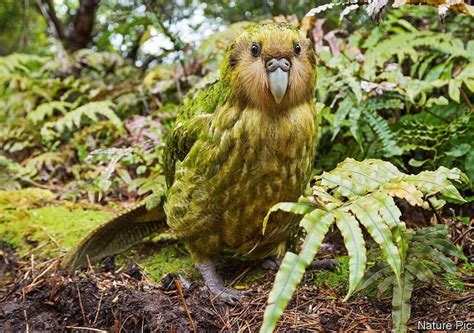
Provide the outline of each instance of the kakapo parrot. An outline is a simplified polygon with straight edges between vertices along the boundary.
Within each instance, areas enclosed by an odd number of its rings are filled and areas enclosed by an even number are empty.
[[[315,154],[317,130],[314,96],[316,58],[311,43],[302,31],[289,24],[271,23],[251,26],[233,41],[227,49],[218,80],[184,105],[178,114],[176,124],[167,139],[165,150],[165,163],[167,192],[162,204],[150,210],[142,204],[116,217],[87,236],[78,247],[66,256],[64,263],[70,267],[77,267],[124,250],[149,235],[169,226],[178,239],[182,240],[210,290],[224,300],[235,300],[241,296],[238,291],[225,287],[215,268],[214,264],[224,250],[249,258],[263,259],[284,253],[286,243],[298,226],[298,217],[282,212],[272,213],[264,234],[262,230],[262,221],[273,204],[285,201],[295,201],[302,194],[309,179]]]

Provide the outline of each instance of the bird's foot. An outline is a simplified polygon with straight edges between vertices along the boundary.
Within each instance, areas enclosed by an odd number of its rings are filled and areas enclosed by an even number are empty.
[[[196,264],[197,267],[201,273],[205,281],[206,286],[208,287],[212,294],[214,294],[216,298],[228,304],[233,305],[240,302],[242,297],[250,296],[252,294],[247,291],[239,291],[229,287],[225,287],[224,283],[216,271],[214,263],[210,261],[207,261],[202,263]]]
[[[340,265],[336,260],[332,259],[318,259],[312,261],[309,267],[313,269],[319,269],[317,270],[325,269],[334,270],[341,266]],[[281,264],[282,260],[278,258],[267,258],[263,260],[262,264],[262,268],[269,270],[278,270]]]
[[[236,303],[240,303],[243,297],[246,297],[251,296],[251,293],[247,291],[239,291],[229,287],[225,287],[223,284],[221,285],[208,286],[211,292],[215,295],[213,299],[217,298],[218,299],[230,305],[235,305]]]
[[[261,264],[262,268],[266,270],[273,270],[278,271],[282,261],[282,259],[278,258],[269,257],[264,259]]]
[[[340,263],[333,259],[319,259],[311,262],[310,267],[310,268],[320,270],[325,269],[330,270],[334,270],[340,267]]]

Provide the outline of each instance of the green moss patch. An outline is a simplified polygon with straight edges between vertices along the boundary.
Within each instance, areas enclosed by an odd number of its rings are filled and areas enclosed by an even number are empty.
[[[314,284],[321,287],[328,288],[334,288],[341,287],[346,291],[348,290],[349,272],[349,256],[342,256],[335,259],[340,263],[340,267],[336,270],[333,271],[329,270],[322,270],[317,272],[315,276]]]
[[[181,274],[189,278],[195,278],[200,276],[195,268],[190,256],[181,244],[171,244],[157,250],[152,254],[139,260],[139,264],[144,268],[151,279],[155,281],[159,281],[168,274]]]
[[[51,191],[43,189],[35,188],[27,188],[16,191],[0,191],[0,205],[7,206],[13,208],[22,209],[34,207],[42,206],[53,201],[56,196]]]
[[[51,204],[54,196],[51,192],[37,189],[28,189],[14,192],[0,192],[0,238],[5,242],[15,248],[19,255],[33,254],[40,258],[48,258],[56,256],[76,245],[88,232],[112,216],[112,212],[85,209],[77,205],[72,206],[68,203],[56,203],[52,205],[36,208],[35,207],[46,204]]]

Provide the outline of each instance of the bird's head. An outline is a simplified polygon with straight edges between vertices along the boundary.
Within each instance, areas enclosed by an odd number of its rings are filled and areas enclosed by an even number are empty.
[[[259,109],[279,110],[290,108],[311,100],[313,95],[315,80],[315,68],[316,64],[315,55],[310,41],[303,32],[288,24],[275,23],[252,26],[235,39],[228,49],[227,56],[223,69],[225,77],[231,86],[239,103]]]

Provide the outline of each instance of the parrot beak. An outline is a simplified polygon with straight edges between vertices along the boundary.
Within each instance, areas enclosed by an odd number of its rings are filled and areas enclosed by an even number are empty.
[[[289,72],[291,64],[286,58],[277,59],[274,58],[266,62],[266,66],[269,73],[268,74],[270,90],[277,104],[280,104],[287,90],[288,86],[289,76]]]

